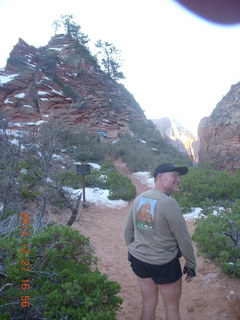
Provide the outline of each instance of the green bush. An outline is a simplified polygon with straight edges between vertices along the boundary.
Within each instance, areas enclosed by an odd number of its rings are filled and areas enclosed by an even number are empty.
[[[89,177],[87,175],[87,185],[91,187],[96,187],[109,190],[109,200],[116,200],[121,199],[126,201],[131,200],[136,196],[136,189],[129,178],[124,176],[120,173],[116,171],[115,166],[111,163],[106,163],[101,166],[100,170],[94,170]]]
[[[86,185],[90,187],[94,187],[103,188],[101,189],[107,188],[107,178],[110,172],[112,171],[116,171],[116,169],[113,163],[103,163],[100,168],[101,169],[93,170],[91,171],[91,175],[86,176]]]
[[[183,209],[184,212],[186,212],[192,207],[200,207],[205,208],[208,206],[222,206],[227,207],[232,206],[236,199],[240,198],[240,170],[234,173],[223,171],[218,171],[213,169],[213,165],[209,164],[202,164],[199,168],[193,167],[189,167],[189,173],[186,175],[181,177],[180,192],[173,195],[177,200]]]
[[[4,267],[1,281],[0,304],[0,313],[1,319],[58,319],[81,320],[85,319],[90,320],[114,320],[121,303],[121,299],[116,295],[120,292],[120,287],[118,283],[108,280],[106,275],[102,275],[96,268],[96,259],[93,255],[92,249],[89,243],[89,239],[81,235],[75,230],[70,227],[53,225],[49,227],[43,232],[38,232],[30,239],[26,240],[22,240],[11,237],[0,240],[1,251],[0,264]],[[30,307],[24,307],[22,302],[30,302]],[[30,271],[23,270],[22,267],[26,269],[30,266]],[[32,246],[25,246],[28,242]],[[30,263],[28,267],[24,265]]]
[[[136,195],[136,189],[129,178],[124,176],[117,172],[113,172],[115,171],[109,173],[107,180],[107,184],[109,187],[109,199],[111,200],[115,200],[120,199],[128,201],[128,200],[132,200]]]
[[[240,200],[238,200],[229,212],[221,211],[217,214],[208,214],[207,217],[203,217],[197,220],[193,239],[197,244],[200,253],[206,257],[213,260],[217,264],[218,264],[223,272],[234,278],[240,278]]]
[[[80,176],[75,173],[69,172],[67,173],[60,173],[58,176],[58,180],[63,180],[63,185],[69,187],[73,188],[74,189],[78,189],[82,187],[82,180]]]

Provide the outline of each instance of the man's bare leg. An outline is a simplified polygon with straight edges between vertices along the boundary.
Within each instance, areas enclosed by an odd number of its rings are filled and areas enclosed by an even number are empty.
[[[162,298],[166,313],[166,320],[182,320],[180,319],[179,308],[179,303],[182,291],[182,279],[180,279],[176,281],[176,282],[168,284],[162,285],[158,285]]]
[[[151,278],[143,278],[137,277],[142,296],[142,310],[140,320],[155,320],[155,312],[158,301],[158,287]]]

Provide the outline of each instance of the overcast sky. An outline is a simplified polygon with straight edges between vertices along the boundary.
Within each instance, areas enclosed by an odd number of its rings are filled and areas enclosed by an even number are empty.
[[[122,70],[126,78],[123,82],[128,91],[133,94],[148,119],[158,119],[166,116],[177,119],[182,125],[196,133],[200,119],[211,114],[216,105],[229,90],[231,85],[240,81],[240,25],[228,26],[222,26],[205,21],[191,14],[172,0],[45,0],[0,0],[0,68],[5,67],[6,61],[13,47],[17,43],[19,38],[36,47],[46,45],[54,33],[53,20],[59,20],[61,15],[72,14],[84,33],[88,35],[92,45],[99,39],[110,42],[116,46],[122,53],[123,65]]]

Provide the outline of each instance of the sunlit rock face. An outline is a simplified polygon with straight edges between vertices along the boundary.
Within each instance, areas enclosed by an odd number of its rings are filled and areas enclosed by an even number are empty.
[[[206,117],[201,120],[198,129],[198,133],[200,140],[200,145],[199,158],[200,162],[206,161],[214,163],[215,169],[224,170],[235,171],[240,169],[240,82],[232,86],[230,90],[217,105],[210,116],[211,117]]]
[[[106,133],[108,138],[115,139],[119,133],[131,133],[129,125],[133,120],[140,124],[147,121],[143,111],[132,95],[126,90],[124,86],[109,78],[100,68],[87,48],[65,35],[55,35],[45,47],[37,48],[27,44],[24,40],[20,39],[11,52],[5,69],[0,70],[0,112],[9,118],[11,129],[35,127],[52,119],[66,122],[70,125],[84,124],[92,130]]]
[[[193,135],[190,131],[186,129],[179,123],[175,120],[164,117],[165,118],[158,119],[154,119],[152,120],[153,122],[156,126],[163,136],[169,138],[172,145],[174,146],[180,151],[188,154],[193,161],[196,162],[198,161],[198,157],[199,143],[198,138],[193,136]]]

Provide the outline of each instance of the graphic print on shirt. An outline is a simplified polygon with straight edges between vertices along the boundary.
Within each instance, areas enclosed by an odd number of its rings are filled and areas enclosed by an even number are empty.
[[[154,218],[155,206],[157,202],[157,200],[146,198],[141,197],[137,209],[137,226],[144,229],[152,231],[154,230]]]

